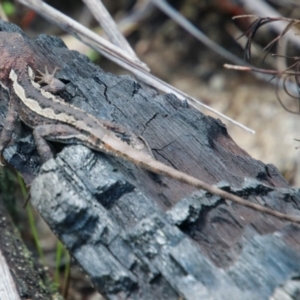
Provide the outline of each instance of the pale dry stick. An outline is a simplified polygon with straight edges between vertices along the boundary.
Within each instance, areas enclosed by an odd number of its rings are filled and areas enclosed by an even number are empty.
[[[5,33],[1,34],[2,47],[10,54],[8,62],[11,68],[9,75],[3,72],[1,75],[3,87],[7,83],[9,88],[14,91],[16,97],[10,99],[10,109],[4,125],[1,138],[2,150],[5,148],[11,138],[12,126],[16,122],[10,118],[17,118],[16,113],[21,113],[21,107],[26,107],[25,113],[31,128],[37,129],[38,124],[44,132],[37,135],[34,131],[37,148],[41,158],[45,162],[53,156],[49,147],[44,148],[47,137],[51,140],[65,142],[74,142],[74,138],[80,143],[96,151],[101,152],[123,159],[132,163],[138,167],[148,171],[174,179],[210,193],[232,201],[261,212],[289,221],[300,223],[300,219],[248,201],[222,190],[219,188],[187,174],[156,160],[151,154],[129,144],[118,137],[111,128],[106,126],[104,122],[88,114],[84,111],[66,104],[63,100],[61,100],[50,93],[46,94],[41,87],[37,88],[38,83],[46,82],[50,85],[54,75],[48,73],[47,67],[45,67],[45,74],[38,71],[42,76],[37,76],[38,81],[35,83],[29,74],[34,72],[30,69],[28,74],[21,72],[18,75],[14,69],[15,65],[22,70],[28,68],[28,63],[26,59],[22,59],[16,62],[17,53],[15,53],[15,45],[19,43],[20,49],[33,55],[30,48],[26,48],[26,43],[21,35],[15,34],[12,38],[11,44],[5,45],[4,41],[8,40],[7,36],[11,37],[11,33]],[[11,129],[6,131],[9,126]],[[30,97],[27,96],[27,90]],[[10,116],[13,111],[13,117]]]
[[[25,110],[25,118],[31,128],[37,129],[38,124],[43,133],[37,133],[34,131],[37,148],[42,160],[46,161],[52,157],[51,148],[45,146],[45,142],[47,137],[51,140],[65,142],[78,142],[94,150],[118,157],[130,162],[143,169],[171,178],[198,188],[245,206],[281,219],[295,222],[300,224],[300,219],[245,200],[239,197],[224,191],[219,188],[187,174],[156,160],[151,154],[133,146],[119,138],[117,134],[108,126],[103,122],[84,111],[67,104],[62,100],[49,93],[46,93],[41,87],[37,87],[39,82],[45,82],[50,84],[48,79],[41,78],[36,84],[30,74],[34,72],[28,67],[28,62],[27,57],[33,57],[34,53],[20,34],[8,32],[2,32],[1,37],[2,47],[8,54],[8,64],[11,69],[8,75],[4,70],[1,74],[1,79],[3,87],[7,84],[7,89],[14,92],[15,96],[10,98],[10,110],[6,119],[4,128],[1,136],[2,152],[9,142],[18,114]],[[53,78],[53,74],[49,74],[46,67],[44,76]],[[26,54],[25,58],[18,59],[21,52]],[[16,51],[16,44],[19,44],[19,51]],[[11,39],[10,44],[7,43],[9,36]],[[23,70],[29,70],[28,74]],[[27,91],[30,96],[27,96]]]
[[[246,207],[250,208],[256,211],[270,215],[283,220],[289,221],[295,223],[300,224],[300,218],[295,216],[288,215],[272,209],[262,206],[262,205],[247,201],[242,198],[235,195],[231,194],[212,185],[206,183],[198,179],[173,169],[172,173],[178,172],[178,175],[172,177],[182,182],[184,182],[188,184],[197,188],[202,189],[212,194],[239,204]],[[168,173],[164,174],[162,171],[161,174],[169,177]],[[183,178],[182,174],[186,175]]]
[[[247,66],[252,67],[252,65],[237,57],[211,40],[179,13],[164,0],[149,0],[153,3],[164,12],[177,23],[205,45],[224,58],[229,60],[234,63]],[[254,76],[262,80],[269,82],[273,78],[265,75],[268,73],[255,73]],[[290,82],[286,82],[286,86],[292,91],[296,93],[298,91],[298,87],[294,83]],[[281,81],[275,83],[277,87],[283,87]],[[248,0],[249,4],[251,1],[251,8],[254,1],[258,1],[260,0],[250,1]],[[271,83],[274,84],[273,80]]]
[[[140,22],[153,12],[156,8],[147,0],[138,0],[135,4],[131,9],[129,13],[120,20],[117,25],[122,34],[125,36],[135,30],[140,26]],[[71,50],[76,50],[84,54],[90,52],[90,46],[83,43],[73,35],[68,33],[59,36]],[[99,35],[103,34],[102,28],[98,27],[90,29]]]
[[[83,40],[84,36],[97,44],[97,49],[101,54],[119,65],[121,61],[127,62],[137,68],[142,69],[149,71],[149,68],[145,64],[140,62],[140,60],[135,60],[123,50],[111,43],[102,37],[96,34],[69,17],[63,14],[40,0],[17,0],[19,2],[35,11],[46,19],[60,27],[65,31],[68,32],[84,42],[84,43],[88,44],[88,42]],[[94,48],[95,46],[88,45]]]
[[[0,299],[8,299],[21,300],[21,298],[18,290],[17,289],[15,281],[16,279],[11,271],[9,263],[5,257],[1,249],[0,250],[0,272],[1,276],[0,285]]]
[[[228,69],[231,69],[241,71],[251,71],[259,73],[274,75],[279,75],[283,74],[288,75],[299,75],[299,72],[295,71],[281,71],[265,69],[258,68],[254,67],[246,66],[240,66],[236,65],[224,64],[223,66]]]
[[[15,34],[12,38],[11,44],[5,45],[4,41],[8,40],[7,36],[12,36],[6,32],[1,34],[2,47],[10,54],[9,58],[9,62],[11,69],[9,75],[2,73],[2,84],[8,82],[8,87],[14,91],[16,97],[10,99],[11,109],[9,113],[20,113],[20,107],[24,106],[28,109],[27,114],[29,123],[31,127],[37,129],[36,126],[44,124],[44,135],[39,134],[40,139],[36,139],[37,148],[43,161],[46,161],[52,157],[51,148],[45,149],[45,141],[48,133],[48,138],[56,141],[66,142],[78,139],[79,143],[97,151],[105,153],[128,161],[141,168],[157,174],[165,176],[204,190],[210,193],[232,201],[263,213],[271,215],[275,217],[294,222],[300,223],[300,218],[282,213],[255,203],[247,201],[242,198],[224,191],[219,188],[187,174],[156,160],[151,154],[129,144],[121,139],[103,122],[82,110],[71,106],[49,93],[46,95],[42,88],[37,88],[35,83],[29,73],[19,71],[19,76],[14,69],[15,65],[22,70],[28,68],[28,63],[26,59],[16,62],[15,44],[19,43],[21,49],[30,53],[31,49],[26,49],[26,43],[19,34]],[[37,77],[39,83],[44,82],[49,83],[54,77],[50,74],[45,66],[45,74],[41,73],[44,77]],[[4,131],[2,146],[2,151],[9,141],[10,137],[4,136],[12,134]],[[15,123],[9,114],[4,129]],[[27,98],[26,90],[32,98]],[[45,79],[44,76],[49,77],[49,74],[52,79]]]
[[[83,42],[96,50],[106,57],[122,67],[126,68],[126,64],[127,64],[138,69],[149,71],[149,67],[146,67],[144,63],[141,64],[139,60],[135,61],[134,59],[121,49],[105,39],[64,14],[40,0],[17,0],[21,3],[26,6],[35,11],[46,19],[55,24],[61,28],[65,31],[70,33]]]
[[[7,16],[3,9],[2,5],[0,5],[0,18],[5,21],[9,21],[8,20]]]
[[[289,90],[288,89],[286,84],[288,76],[293,76],[297,79],[300,73],[299,71],[289,71],[299,64],[297,60],[295,63],[290,66],[285,70],[281,71],[267,69],[263,69],[254,67],[250,67],[240,66],[225,64],[224,67],[228,69],[232,69],[240,71],[253,72],[261,73],[266,74],[273,74],[273,77],[277,77],[278,79],[278,84],[276,88],[276,96],[279,103],[284,109],[290,113],[299,115],[299,111],[294,111],[286,107],[286,106],[282,101],[278,93],[279,93],[279,83],[281,85],[280,86],[284,86],[284,90],[286,94],[292,98],[297,99],[299,99],[299,93],[293,95],[293,93]]]
[[[51,95],[51,99],[60,106],[58,114],[53,111],[50,115],[48,109],[41,109],[40,103],[45,103],[45,99],[50,99],[44,97],[42,91],[36,98],[37,100],[26,98],[25,88],[18,81],[18,75],[12,68],[9,77],[12,81],[12,87],[19,101],[29,108],[31,113],[36,115],[37,122],[44,122],[45,117],[50,124],[58,124],[66,126],[67,137],[77,137],[80,142],[90,148],[113,156],[121,158],[132,163],[138,167],[148,171],[174,179],[194,187],[198,189],[202,189],[210,193],[263,213],[271,215],[278,218],[300,224],[300,218],[288,215],[280,212],[246,200],[240,197],[222,190],[219,188],[187,174],[156,160],[153,156],[148,153],[135,148],[120,139],[102,124],[98,119],[94,119],[96,126],[88,127],[84,120],[95,118],[81,110],[80,118],[74,119],[75,108],[68,106],[63,102]],[[47,151],[46,157],[39,147],[41,156],[45,161],[50,158]],[[28,84],[28,89],[36,90],[33,85]],[[59,132],[54,139],[60,141]],[[28,63],[24,60],[24,66]],[[62,136],[62,141],[66,138]],[[39,119],[40,116],[44,119]]]
[[[101,26],[111,42],[115,45],[124,50],[136,60],[139,60],[134,51],[129,44],[126,39],[118,28],[112,17],[106,9],[101,0],[83,0],[84,4],[85,3]]]
[[[34,10],[46,19],[60,27],[64,30],[75,36],[81,41],[98,51],[103,55],[125,69],[131,72],[136,76],[147,84],[152,86],[166,93],[174,93],[179,99],[183,100],[187,99],[190,105],[199,110],[199,106],[208,110],[223,118],[248,132],[255,133],[254,131],[234,120],[206,105],[200,102],[199,100],[192,97],[177,89],[171,85],[164,82],[148,72],[148,70],[135,61],[123,51],[108,41],[100,37],[100,36],[89,30],[74,20],[63,14],[40,0],[18,0],[18,1]]]

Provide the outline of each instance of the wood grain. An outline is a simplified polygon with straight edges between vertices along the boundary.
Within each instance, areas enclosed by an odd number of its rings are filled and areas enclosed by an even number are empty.
[[[170,179],[158,176],[139,169],[130,163],[99,153],[95,153],[82,146],[63,147],[58,144],[51,145],[58,152],[56,159],[50,160],[41,167],[30,130],[22,125],[19,134],[4,152],[5,159],[23,174],[27,181],[32,183],[31,189],[32,201],[46,221],[91,279],[95,287],[109,299],[124,298],[139,299],[218,299],[268,299],[280,291],[292,298],[297,291],[286,287],[299,286],[298,275],[300,271],[299,247],[300,243],[299,227],[228,202]],[[300,195],[298,190],[290,187],[275,167],[253,159],[230,138],[224,124],[195,110],[172,95],[163,95],[127,75],[117,76],[105,72],[90,62],[86,57],[66,49],[59,39],[40,35],[36,40],[30,40],[43,70],[43,56],[47,56],[54,66],[62,68],[57,76],[67,84],[62,96],[69,102],[100,118],[115,122],[129,128],[146,139],[156,159],[212,184],[216,184],[249,200],[284,212],[299,216]],[[16,30],[0,22],[1,30]],[[1,116],[5,113],[5,104],[0,111]]]

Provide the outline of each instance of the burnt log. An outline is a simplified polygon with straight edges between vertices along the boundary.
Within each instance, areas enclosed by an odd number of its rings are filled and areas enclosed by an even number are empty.
[[[0,197],[0,279],[0,300],[10,299],[13,300],[18,299],[47,300],[54,299],[61,300],[62,298],[54,288],[43,266],[38,262],[36,258],[32,256],[24,244],[17,229],[9,216],[3,201]]]
[[[52,229],[90,278],[95,287],[108,299],[238,299],[291,299],[299,293],[300,251],[300,231],[298,226],[238,205],[176,181],[140,169],[128,162],[102,153],[97,153],[81,145],[65,146],[52,144],[57,156],[42,165],[36,151],[31,130],[23,125],[3,153],[7,162],[22,173],[27,183],[31,183],[31,201]],[[60,70],[56,76],[66,84],[66,90],[59,95],[67,102],[77,106],[99,118],[120,124],[147,141],[156,159],[202,180],[238,195],[246,199],[288,214],[299,215],[300,195],[299,190],[290,187],[275,167],[253,159],[230,138],[224,124],[219,120],[206,116],[170,94],[162,95],[152,88],[144,85],[128,75],[116,76],[105,72],[82,55],[66,48],[59,38],[42,35],[32,40],[24,37],[42,64],[38,67],[43,70],[43,56]],[[1,22],[0,30],[23,33],[17,27]],[[3,91],[4,106],[0,107],[1,121],[5,116],[8,99],[7,92]]]

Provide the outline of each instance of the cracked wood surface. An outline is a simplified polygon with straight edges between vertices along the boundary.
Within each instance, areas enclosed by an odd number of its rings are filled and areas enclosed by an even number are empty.
[[[44,267],[39,263],[38,263],[36,258],[32,257],[28,250],[22,241],[19,233],[8,214],[3,199],[0,199],[0,280],[0,299],[4,300],[8,299],[13,300],[29,299],[36,300],[49,300],[51,299],[62,300],[62,297],[53,289],[53,285],[45,271]]]
[[[82,146],[65,147],[56,158],[44,164],[39,175],[40,164],[29,128],[21,126],[12,143],[4,152],[5,159],[23,174],[27,182],[32,184],[31,191],[32,201],[43,217],[89,276],[97,289],[109,299],[177,299],[181,296],[186,299],[268,299],[273,295],[275,300],[278,294],[293,295],[299,286],[299,226],[293,225],[209,195],[168,178],[161,177],[139,169],[127,162],[99,153],[95,153]],[[67,50],[59,39],[43,35],[28,41],[36,50],[36,55],[40,57],[41,71],[44,54],[57,67],[61,69],[57,76],[68,86],[60,96],[97,117],[118,123],[129,128],[146,139],[156,159],[212,184],[217,184],[252,201],[267,205],[282,212],[299,215],[299,191],[291,189],[274,166],[254,160],[231,139],[222,123],[191,108],[172,95],[160,95],[153,89],[145,86],[127,75],[117,76],[104,72],[80,54]],[[0,26],[1,30],[14,31],[19,29],[1,21]],[[3,101],[0,108],[1,120],[5,115],[7,102]],[[55,143],[54,147],[58,152],[63,147]],[[2,90],[2,101],[7,96]]]

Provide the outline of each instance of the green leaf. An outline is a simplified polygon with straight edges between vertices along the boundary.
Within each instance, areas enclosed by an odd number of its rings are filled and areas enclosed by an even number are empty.
[[[3,1],[2,3],[2,7],[4,11],[7,16],[11,16],[11,15],[15,14],[15,5],[12,3],[7,1]]]

